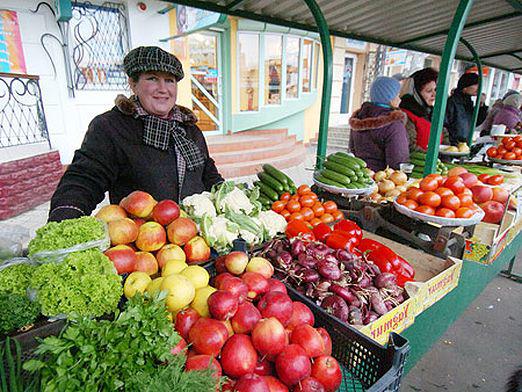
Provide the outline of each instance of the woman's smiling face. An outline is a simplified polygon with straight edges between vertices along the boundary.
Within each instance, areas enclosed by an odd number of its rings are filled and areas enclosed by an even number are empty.
[[[147,72],[140,74],[137,82],[130,78],[129,83],[132,91],[138,98],[143,108],[149,113],[163,118],[167,117],[170,112],[176,103],[177,93],[177,82],[175,78],[172,74],[164,72],[157,72]]]

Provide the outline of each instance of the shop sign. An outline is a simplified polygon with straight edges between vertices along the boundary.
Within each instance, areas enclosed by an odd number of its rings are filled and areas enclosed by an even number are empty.
[[[366,42],[354,39],[348,38],[347,37],[345,42],[347,47],[356,49],[360,50],[364,50],[366,47]]]
[[[7,10],[0,10],[0,72],[26,74],[26,68],[17,14],[15,11]]]
[[[222,16],[226,18],[226,16],[214,12],[182,5],[177,5],[176,9],[177,35],[185,34],[203,29],[217,23],[222,21]]]
[[[386,66],[393,66],[406,65],[407,51],[407,50],[400,49],[394,50],[395,49],[390,49],[390,50],[386,52],[386,56],[385,63]]]

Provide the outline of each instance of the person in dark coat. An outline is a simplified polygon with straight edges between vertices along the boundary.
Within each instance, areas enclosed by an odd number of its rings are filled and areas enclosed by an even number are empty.
[[[400,89],[400,84],[396,79],[380,76],[374,81],[370,89],[370,102],[365,102],[360,109],[353,114],[349,121],[351,129],[350,138],[350,151],[356,156],[364,160],[373,171],[383,170],[388,166],[398,170],[400,164],[408,161],[409,157],[408,138],[405,126],[407,115],[398,108],[400,101],[398,96]]]
[[[181,62],[173,55],[157,47],[139,47],[129,52],[124,60],[124,69],[129,78],[129,82],[133,95],[129,98],[119,94],[112,109],[94,118],[90,124],[80,149],[76,151],[72,162],[63,176],[51,200],[49,221],[59,221],[89,215],[103,199],[108,190],[111,204],[117,204],[132,191],[141,190],[150,193],[156,200],[169,199],[179,201],[190,195],[210,190],[213,185],[223,181],[208,150],[203,134],[196,124],[197,120],[194,114],[188,109],[175,104],[177,96],[177,84],[184,76]]]
[[[476,96],[478,89],[478,81],[479,75],[475,73],[465,73],[460,78],[456,88],[448,100],[447,104],[445,121],[449,134],[449,140],[451,145],[456,145],[461,142],[467,142],[470,131],[474,108],[474,105],[471,96]],[[487,108],[482,105],[482,114],[478,113],[482,120],[486,117]],[[476,123],[479,125],[480,121]]]

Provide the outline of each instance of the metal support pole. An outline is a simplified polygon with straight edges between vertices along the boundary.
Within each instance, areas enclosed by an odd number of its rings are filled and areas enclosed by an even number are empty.
[[[316,164],[317,168],[322,168],[323,161],[326,155],[329,115],[331,96],[333,72],[332,48],[330,38],[329,28],[322,12],[315,0],[304,0],[313,15],[319,31],[321,40],[323,56],[323,78],[322,99],[320,117],[318,141],[317,149]]]
[[[471,145],[473,141],[473,137],[478,116],[480,109],[480,101],[483,88],[483,76],[482,63],[478,54],[473,47],[468,41],[463,38],[460,38],[460,41],[466,46],[473,56],[475,63],[476,63],[479,76],[479,81],[478,86],[477,97],[475,105],[469,133],[468,138],[468,146],[472,146]]]
[[[440,143],[440,138],[444,123],[448,94],[449,80],[451,65],[454,59],[459,40],[467,18],[473,4],[474,0],[461,0],[459,4],[452,22],[444,48],[438,80],[435,104],[432,119],[430,131],[430,136],[427,153],[426,163],[424,171],[424,175],[430,174],[435,172]]]

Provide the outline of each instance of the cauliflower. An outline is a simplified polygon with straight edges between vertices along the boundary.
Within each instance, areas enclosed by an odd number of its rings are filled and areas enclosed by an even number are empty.
[[[283,216],[271,210],[265,211],[260,212],[258,218],[261,224],[268,234],[269,237],[271,238],[275,237],[278,233],[282,233],[286,230],[287,222]]]
[[[215,249],[220,254],[227,252],[232,248],[233,242],[239,235],[239,226],[235,223],[223,216],[212,217],[208,215],[204,215],[201,227],[203,236],[209,245]]]
[[[240,229],[239,233],[241,237],[241,238],[245,240],[247,244],[251,245],[256,244],[260,242],[260,238],[258,237],[253,233],[247,230]]]
[[[234,189],[227,193],[219,202],[218,206],[217,206],[220,211],[224,211],[228,210],[232,211],[236,213],[244,213],[250,215],[254,209],[254,205],[252,204],[249,198],[243,191],[236,187]]]
[[[204,215],[208,215],[214,217],[217,215],[216,210],[212,201],[210,192],[202,192],[202,193],[189,196],[183,199],[182,205],[186,211],[192,218],[201,219]]]

